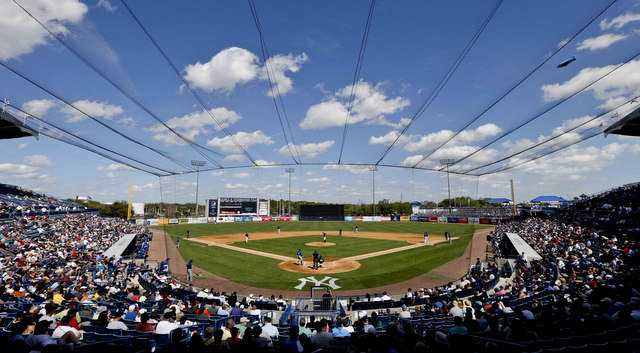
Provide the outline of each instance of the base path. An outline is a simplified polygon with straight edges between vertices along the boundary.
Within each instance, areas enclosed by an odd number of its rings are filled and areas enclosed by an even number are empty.
[[[398,294],[405,293],[408,288],[431,288],[449,283],[458,279],[465,274],[478,257],[484,259],[487,254],[486,249],[487,245],[486,236],[494,228],[486,228],[475,231],[474,235],[463,255],[424,274],[409,280],[390,285],[368,289],[333,291],[334,295],[363,295],[363,293],[381,293],[385,291],[391,294]],[[250,293],[261,293],[265,295],[282,295],[288,298],[293,298],[309,294],[308,290],[300,291],[291,291],[250,287],[210,273],[194,265],[194,286],[202,288],[213,288],[218,291],[237,292],[242,295]],[[186,263],[168,234],[163,231],[153,229],[154,238],[150,244],[149,260],[161,261],[168,257],[171,271],[174,276],[182,280],[186,279]],[[343,236],[351,236],[367,238],[405,240],[413,244],[403,248],[424,246],[424,237],[420,234],[376,233],[362,232],[357,233],[343,231]],[[211,241],[215,242],[215,246],[227,247],[237,251],[252,250],[239,248],[227,245],[239,241],[244,241],[244,234],[239,234],[192,238],[188,241],[208,240],[207,245],[213,245]],[[262,239],[308,235],[319,235],[315,232],[259,233],[250,233],[250,239]],[[401,248],[396,248],[374,253],[366,254],[350,257],[351,261],[359,264],[354,258],[360,259],[373,256],[378,256],[385,252],[394,252]],[[295,263],[298,259],[267,253],[263,253],[267,256]],[[438,236],[430,236],[430,241],[428,245],[433,244]],[[327,234],[338,235],[338,232],[327,232]],[[319,272],[309,269],[311,274]],[[198,278],[199,274],[209,278]],[[397,235],[406,236],[406,240]],[[308,265],[306,259],[304,268]]]

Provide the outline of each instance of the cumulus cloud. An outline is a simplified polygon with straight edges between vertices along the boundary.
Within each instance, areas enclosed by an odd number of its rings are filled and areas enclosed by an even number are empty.
[[[251,173],[241,172],[243,173],[236,173],[231,175],[232,178],[241,179],[245,179],[254,177],[255,175]]]
[[[116,8],[116,7],[111,4],[109,0],[99,0],[97,4],[96,5],[97,8],[101,8],[110,13],[111,13],[115,12]]]
[[[239,183],[234,184],[226,183],[223,188],[232,189],[247,188],[248,186],[247,184]]]
[[[339,165],[335,163],[328,163],[330,164],[325,164],[322,168],[322,170],[345,170],[349,172],[351,174],[362,174],[370,172],[369,170],[369,166],[367,165]]]
[[[209,132],[209,126],[213,126],[216,131],[220,131],[221,127],[214,121],[206,110],[201,110],[179,117],[175,117],[167,121],[165,124],[181,134],[186,138],[192,141],[201,135],[207,135]],[[187,143],[160,123],[155,125],[144,129],[144,130],[156,133],[153,138],[158,141],[162,141],[166,146],[179,145],[184,145]],[[232,124],[240,120],[241,116],[236,112],[223,107],[210,109],[211,114],[216,118],[222,127],[227,128]]]
[[[616,17],[610,20],[605,19],[600,22],[600,30],[608,30],[612,28],[618,30],[627,24],[636,21],[640,21],[640,13],[627,13]]]
[[[241,154],[230,154],[223,159],[223,161],[234,162],[240,162],[244,160],[245,158],[245,156]]]
[[[40,118],[44,117],[48,112],[49,110],[57,105],[57,101],[46,99],[39,100],[32,100],[22,104],[21,109],[34,116]]]
[[[293,86],[293,80],[285,75],[286,72],[297,72],[301,69],[301,64],[307,61],[308,57],[305,53],[295,56],[291,53],[287,55],[279,54],[268,59],[260,73],[259,78],[263,80],[268,80],[268,75],[270,75],[272,80],[276,86],[277,90],[281,95],[283,95],[291,91]],[[267,91],[270,96],[272,91]]]
[[[95,118],[101,117],[111,121],[113,117],[123,113],[123,108],[119,106],[110,104],[104,102],[90,101],[85,99],[71,103],[80,110]],[[66,122],[70,123],[83,121],[88,117],[70,106],[64,106],[60,111],[65,114]]]
[[[619,68],[586,90],[593,93],[596,99],[601,100],[606,100],[617,97],[637,94],[640,90],[640,60],[633,60]],[[591,67],[583,69],[570,79],[562,83],[546,84],[541,87],[544,101],[548,102],[566,98],[612,70],[617,65],[610,65],[601,67]]]
[[[208,92],[217,91],[230,92],[238,85],[246,83],[256,79],[267,80],[268,76],[265,67],[260,65],[258,56],[248,50],[237,47],[229,47],[216,54],[207,62],[203,63],[198,62],[185,67],[185,79],[195,88],[199,88]],[[303,53],[299,55],[287,54],[289,55],[279,54],[272,57],[267,62],[271,78],[281,94],[285,94],[291,91],[293,87],[293,80],[286,76],[287,72],[297,73],[304,62],[308,60],[308,56]]]
[[[100,171],[104,171],[113,172],[123,170],[133,170],[132,168],[123,164],[115,163],[113,163],[106,166],[100,166],[96,167],[96,170]]]
[[[331,180],[330,178],[326,177],[322,177],[318,178],[310,178],[305,181],[309,183],[325,184],[330,182]]]
[[[628,35],[616,34],[608,33],[610,34],[604,34],[597,37],[589,38],[583,41],[578,45],[577,50],[587,50],[593,51],[601,49],[604,49],[617,42],[628,38]]]
[[[406,143],[404,147],[404,150],[411,152],[427,151],[432,150],[454,136],[455,132],[450,130],[441,130],[427,135],[421,136],[416,135],[407,137]],[[473,130],[465,130],[456,136],[452,143],[465,144],[484,140],[489,137],[497,135],[503,131],[500,127],[493,123],[488,123],[483,125],[482,125]]]
[[[369,140],[369,144],[381,144],[389,146],[397,139],[400,134],[397,130],[393,130],[388,133],[382,136],[377,137],[375,136],[371,136]]]
[[[261,130],[257,130],[252,132],[245,132],[241,131],[232,135],[233,139],[241,146],[246,149],[254,145],[260,144],[271,145],[275,143],[272,138],[266,135]],[[230,138],[227,136],[223,137],[216,137],[208,141],[207,145],[220,148],[223,153],[241,153]]]
[[[410,104],[410,100],[402,97],[388,98],[382,90],[382,84],[374,85],[364,81],[360,81],[356,88],[354,101],[350,117],[350,124],[354,124],[370,120],[382,119],[387,115],[395,113],[403,109]],[[307,111],[304,119],[300,122],[299,126],[303,129],[323,129],[336,126],[343,126],[346,118],[348,102],[349,97],[351,93],[351,84],[335,92],[333,96],[327,98],[324,102],[311,106]],[[379,121],[387,122],[385,119]]]
[[[37,180],[41,175],[39,173],[43,168],[52,167],[55,165],[47,156],[41,155],[32,155],[23,157],[22,163],[0,163],[0,173],[12,176],[16,178]],[[51,180],[50,175],[48,179]]]
[[[301,156],[309,158],[314,158],[320,154],[324,153],[328,150],[334,145],[335,141],[333,140],[329,140],[324,142],[314,143],[310,143],[297,145],[290,143],[286,145],[279,149],[278,153],[285,155],[289,155],[288,145],[295,156],[296,153],[296,148],[297,146],[297,151]]]
[[[42,27],[11,1],[2,1],[0,5],[0,34],[0,60],[14,59],[32,52],[36,46],[46,45],[49,35]],[[32,14],[55,33],[59,35],[65,35],[70,32],[66,26],[76,24],[82,21],[88,10],[87,6],[78,0],[59,0],[55,1],[43,0],[34,0],[29,2],[28,6],[24,5]]]

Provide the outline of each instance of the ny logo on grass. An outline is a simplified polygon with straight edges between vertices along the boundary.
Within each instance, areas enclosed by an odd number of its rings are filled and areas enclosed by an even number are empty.
[[[335,278],[327,276],[326,276],[321,280],[316,280],[314,276],[310,276],[306,277],[297,279],[301,282],[298,286],[293,287],[299,290],[301,290],[307,283],[311,283],[315,286],[328,286],[335,290],[341,288],[340,286],[336,285],[335,281],[336,282],[339,278]]]

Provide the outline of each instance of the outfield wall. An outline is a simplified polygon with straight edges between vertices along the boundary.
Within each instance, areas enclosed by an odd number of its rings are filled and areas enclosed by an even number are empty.
[[[136,219],[136,224],[152,226],[163,225],[188,224],[219,223],[248,222],[283,222],[298,221],[297,215],[290,217],[286,216],[278,217],[241,216],[233,217],[210,217],[188,218],[170,218],[148,219]],[[343,221],[350,222],[418,222],[441,223],[477,224],[490,225],[498,225],[503,219],[495,218],[461,217],[429,217],[407,216],[345,216]]]

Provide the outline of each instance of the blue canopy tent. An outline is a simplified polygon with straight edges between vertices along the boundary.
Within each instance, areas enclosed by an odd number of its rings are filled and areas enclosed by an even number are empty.
[[[417,201],[414,201],[409,204],[416,206],[417,205],[421,205],[421,203]]]
[[[512,202],[510,201],[512,200],[505,198],[494,198],[492,199],[486,200],[485,203],[501,203],[503,204]]]
[[[558,202],[569,202],[561,197],[555,196],[540,196],[530,201],[532,203],[551,202],[549,203]]]

